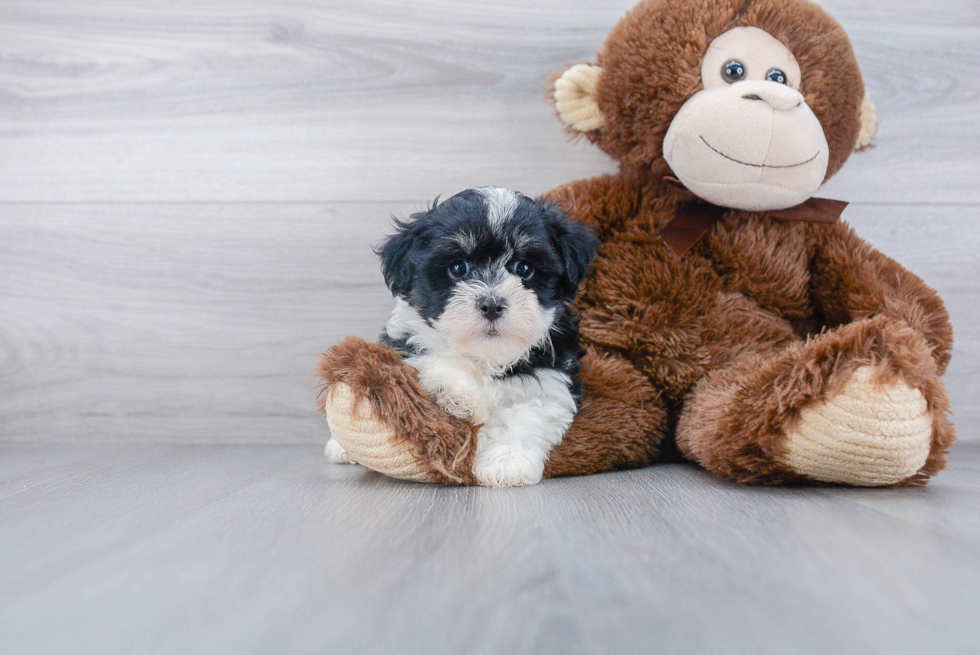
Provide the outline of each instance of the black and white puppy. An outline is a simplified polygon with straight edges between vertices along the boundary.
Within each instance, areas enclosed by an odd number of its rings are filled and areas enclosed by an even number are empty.
[[[481,425],[473,474],[486,486],[530,485],[539,482],[550,450],[561,441],[576,412],[581,390],[576,378],[581,358],[576,319],[570,305],[598,250],[598,240],[590,230],[571,221],[551,202],[537,202],[508,188],[470,188],[404,222],[396,221],[397,231],[378,248],[384,277],[397,303],[380,341],[397,349],[418,372],[421,384],[446,412]],[[335,462],[347,459],[337,442],[327,452]]]

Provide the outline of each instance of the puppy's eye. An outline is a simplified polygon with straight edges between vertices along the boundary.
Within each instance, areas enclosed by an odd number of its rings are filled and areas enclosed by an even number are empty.
[[[461,279],[469,272],[469,264],[464,260],[457,260],[450,264],[448,271],[451,277],[455,279]]]
[[[527,262],[523,260],[519,260],[513,264],[513,272],[519,277],[526,280],[530,278],[534,271],[533,267]]]
[[[765,78],[766,80],[774,82],[785,85],[788,84],[788,79],[786,75],[783,71],[779,69],[774,68],[769,70]]]
[[[739,60],[731,60],[722,67],[722,76],[727,82],[732,83],[739,81],[745,78],[746,72],[745,66]]]

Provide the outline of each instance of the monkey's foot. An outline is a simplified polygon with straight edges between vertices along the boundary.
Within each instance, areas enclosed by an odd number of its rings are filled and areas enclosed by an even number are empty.
[[[787,455],[786,464],[796,472],[815,480],[859,486],[885,486],[905,480],[916,474],[925,464],[930,452],[933,423],[923,394],[900,379],[883,384],[874,379],[874,367],[864,366],[856,369],[840,390],[831,397],[811,403],[801,409],[797,423],[786,435],[785,446]]]
[[[326,417],[333,438],[346,452],[351,459],[370,469],[394,478],[422,482],[434,482],[433,478],[418,462],[411,452],[409,442],[396,440],[393,432],[373,415],[370,404],[365,402],[356,403],[354,393],[347,384],[338,383],[333,386],[326,401]]]

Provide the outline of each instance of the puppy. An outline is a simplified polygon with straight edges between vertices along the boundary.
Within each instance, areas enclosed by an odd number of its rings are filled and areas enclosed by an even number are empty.
[[[407,363],[418,370],[420,383],[446,412],[481,426],[473,472],[481,484],[492,486],[530,485],[539,482],[550,450],[561,441],[577,410],[582,388],[575,378],[580,368],[581,351],[578,341],[577,320],[570,307],[577,290],[597,252],[598,240],[590,230],[571,221],[553,203],[537,202],[508,188],[482,187],[464,191],[405,222],[396,221],[397,231],[378,248],[385,280],[397,302],[380,340],[400,352]],[[331,439],[326,452],[335,463],[351,461],[341,446]]]

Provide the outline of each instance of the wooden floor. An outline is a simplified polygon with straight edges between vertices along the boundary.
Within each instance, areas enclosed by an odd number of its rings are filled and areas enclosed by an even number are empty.
[[[459,0],[168,0],[4,0],[0,5],[0,653],[581,652],[977,652],[980,635],[980,216],[980,11],[975,0],[826,0],[851,36],[881,123],[875,148],[853,158],[820,194],[853,202],[844,216],[861,234],[938,288],[952,313],[956,343],[946,380],[960,437],[950,468],[925,490],[757,489],[727,485],[692,467],[668,466],[502,491],[417,486],[322,462],[327,427],[314,410],[313,364],[319,352],[349,333],[375,337],[391,304],[370,249],[387,230],[390,215],[404,216],[433,198],[476,185],[507,185],[534,195],[566,181],[614,170],[613,162],[585,144],[569,144],[541,93],[548,73],[591,56],[632,0],[463,2]]]
[[[0,445],[0,590],[0,652],[9,653],[589,653],[975,653],[980,640],[980,444],[959,445],[949,469],[929,487],[909,490],[754,488],[725,483],[691,466],[673,465],[581,478],[546,481],[537,487],[502,490],[439,487],[394,481],[356,467],[326,465],[311,446],[67,445]]]

